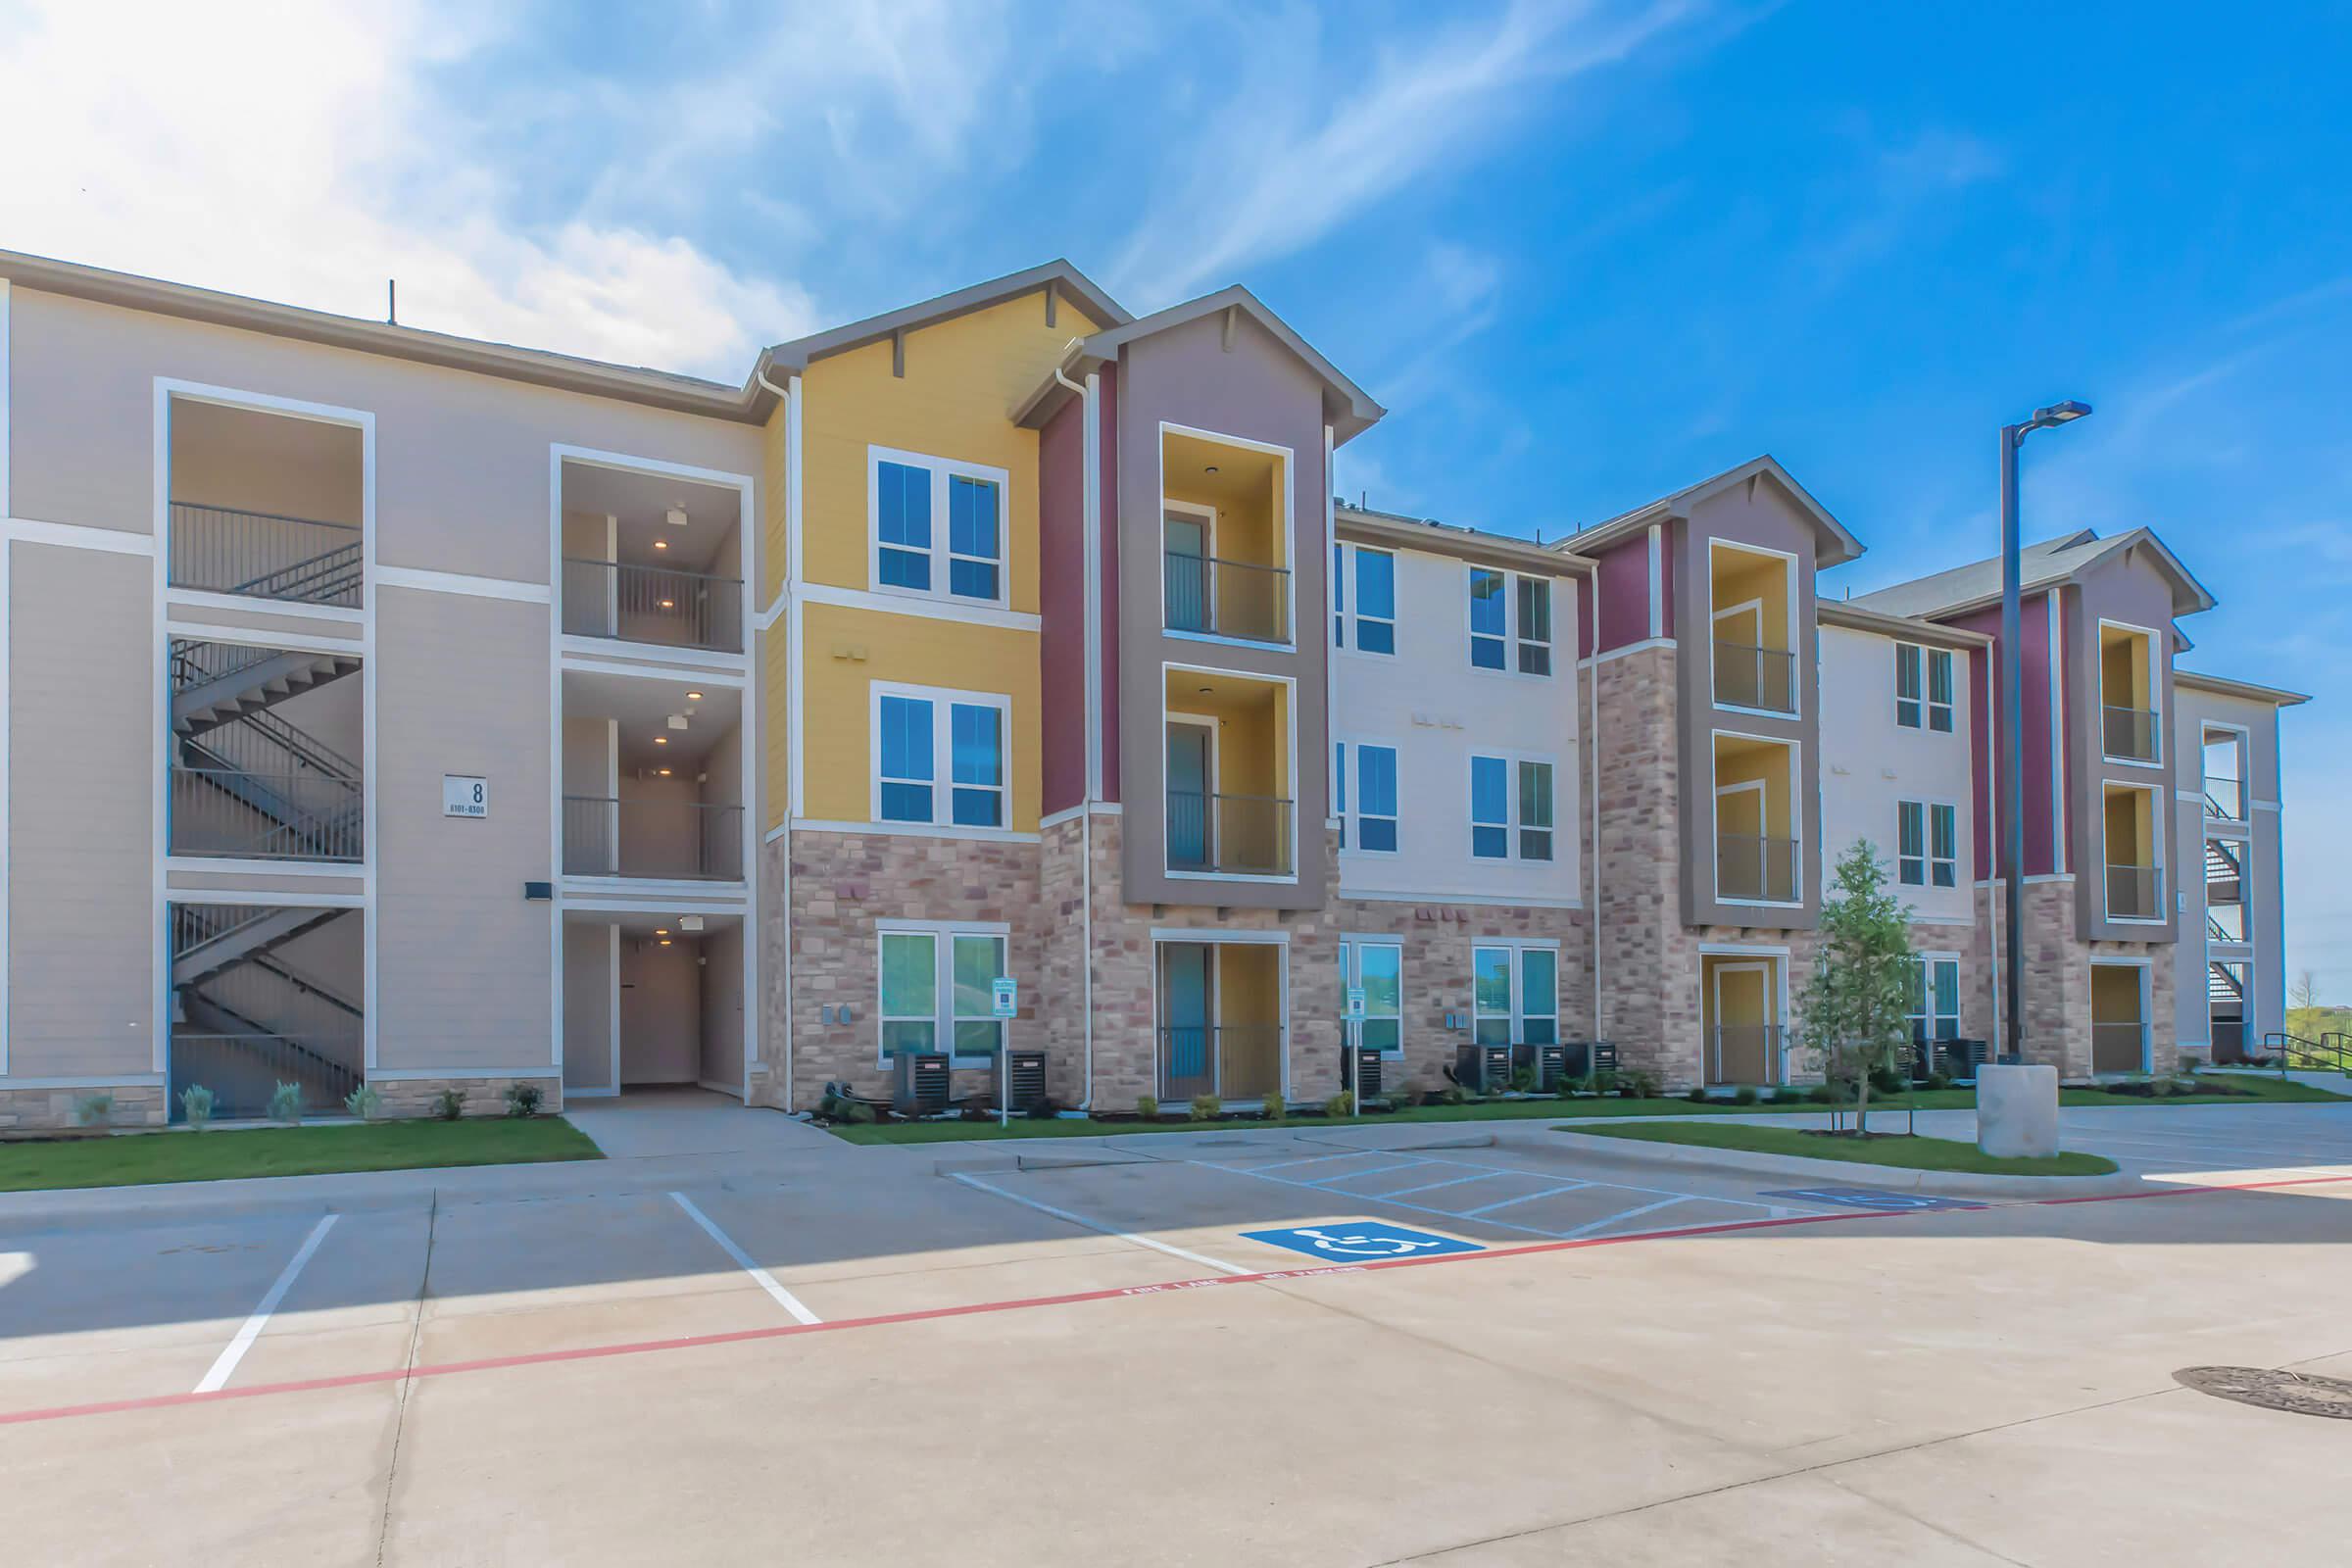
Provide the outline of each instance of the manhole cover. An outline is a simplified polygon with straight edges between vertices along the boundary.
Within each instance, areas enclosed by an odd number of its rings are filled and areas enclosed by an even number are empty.
[[[2352,1419],[2352,1381],[2256,1367],[2205,1366],[2178,1370],[2173,1376],[2183,1386],[2219,1397],[2270,1409],[2316,1416]]]

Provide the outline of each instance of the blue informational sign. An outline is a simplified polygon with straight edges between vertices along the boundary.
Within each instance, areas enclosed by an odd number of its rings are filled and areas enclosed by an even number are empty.
[[[1765,1192],[1760,1197],[1851,1208],[1894,1212],[1950,1209],[1976,1209],[1985,1207],[1984,1203],[1918,1194],[1907,1194],[1872,1189],[1825,1187]]]
[[[1320,1225],[1241,1233],[1244,1238],[1298,1251],[1320,1259],[1353,1262],[1481,1251],[1486,1250],[1476,1244],[1382,1222],[1347,1221]]]

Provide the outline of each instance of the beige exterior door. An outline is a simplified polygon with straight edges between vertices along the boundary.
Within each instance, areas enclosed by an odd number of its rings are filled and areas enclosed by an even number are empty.
[[[1711,958],[1709,962],[1705,1078],[1710,1084],[1760,1085],[1779,1082],[1778,1015],[1774,961],[1767,959]]]

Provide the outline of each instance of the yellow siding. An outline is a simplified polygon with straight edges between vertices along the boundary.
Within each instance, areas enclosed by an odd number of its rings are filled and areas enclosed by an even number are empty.
[[[1034,612],[1038,608],[1038,514],[1037,435],[1010,422],[1011,412],[1047,376],[1071,341],[1092,328],[1065,299],[1056,327],[1046,327],[1043,293],[1033,293],[907,334],[905,377],[893,375],[893,348],[888,340],[817,362],[805,373],[803,539],[806,576],[813,582],[869,589],[867,448],[876,445],[1004,468],[1007,473],[1008,590],[1011,609]]]
[[[763,522],[757,608],[762,611],[774,602],[783,585],[788,557],[787,416],[780,399],[764,429],[762,439],[761,477],[766,506]]]
[[[763,831],[782,824],[790,805],[790,712],[788,621],[782,617],[766,632],[759,635],[759,678],[764,693],[761,716],[764,759]]]
[[[871,813],[870,685],[879,681],[1004,695],[1012,699],[1008,743],[1011,828],[1036,831],[1041,801],[1040,670],[1035,633],[812,604],[803,611],[806,651],[804,669],[806,816],[823,820],[867,821]]]

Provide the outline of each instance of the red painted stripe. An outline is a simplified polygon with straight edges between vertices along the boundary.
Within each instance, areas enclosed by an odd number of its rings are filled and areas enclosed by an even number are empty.
[[[1855,1221],[1983,1212],[1983,1208],[1851,1212],[1776,1217],[1519,1245],[1471,1252],[1298,1267],[913,1310],[809,1324],[790,1323],[744,1330],[577,1348],[222,1389],[209,1393],[182,1393],[0,1413],[0,1427],[475,1373],[545,1364],[638,1355],[1216,1288],[1500,1259],[1638,1243]],[[2019,1206],[2054,1206],[2352,1182],[2350,1175],[2230,1184],[2199,1185],[2146,1192],[2033,1200]]]

